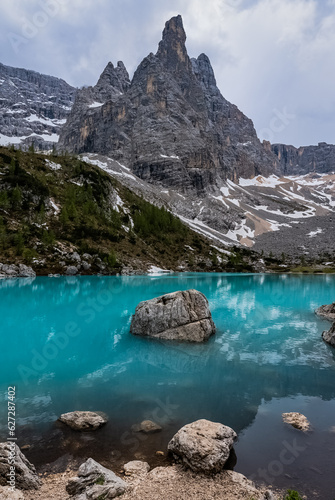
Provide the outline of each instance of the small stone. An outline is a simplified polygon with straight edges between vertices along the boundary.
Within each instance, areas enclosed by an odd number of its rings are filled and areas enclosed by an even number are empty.
[[[90,431],[97,430],[108,422],[107,416],[101,412],[81,411],[75,411],[67,413],[61,415],[58,420],[75,430],[82,431]]]
[[[163,429],[163,428],[156,423],[152,421],[148,420],[144,420],[139,424],[134,424],[131,428],[133,432],[142,432],[148,434],[159,432]]]
[[[162,451],[156,451],[156,456],[160,456],[161,457],[165,456],[164,452]]]
[[[91,268],[91,264],[90,264],[86,261],[82,261],[82,268],[86,271],[90,269]]]
[[[146,474],[149,472],[150,468],[149,464],[146,462],[138,460],[133,461],[129,462],[128,463],[124,465],[124,471],[126,476],[141,475]]]
[[[311,425],[307,418],[302,414],[297,412],[293,412],[289,413],[283,413],[282,416],[284,422],[292,426],[297,429],[305,432],[311,429]]]
[[[66,270],[66,275],[73,276],[77,274],[78,272],[78,268],[75,266],[68,266]]]

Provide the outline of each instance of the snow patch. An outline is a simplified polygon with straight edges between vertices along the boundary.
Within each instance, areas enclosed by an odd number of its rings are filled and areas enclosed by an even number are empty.
[[[95,101],[87,107],[92,108],[96,108],[100,107],[105,103],[101,103],[99,102]]]
[[[47,166],[51,169],[55,171],[59,170],[63,167],[59,164],[58,164],[46,159],[45,161]]]
[[[318,235],[318,234],[322,234],[323,232],[324,231],[320,228],[319,227],[316,231],[312,231],[306,235],[309,236],[311,238],[312,238]]]
[[[149,268],[148,273],[148,275],[153,276],[159,276],[163,274],[171,273],[173,271],[169,270],[165,270],[160,268],[153,265]]]

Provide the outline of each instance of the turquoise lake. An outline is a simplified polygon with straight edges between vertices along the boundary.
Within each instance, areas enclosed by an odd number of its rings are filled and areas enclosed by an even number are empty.
[[[0,432],[2,441],[8,437],[6,387],[16,385],[17,433],[19,446],[30,445],[25,455],[42,471],[45,465],[61,468],[69,457],[79,462],[88,455],[112,467],[131,459],[145,458],[153,466],[167,461],[154,456],[156,450],[165,450],[169,439],[183,425],[201,417],[232,426],[239,436],[235,449],[237,462],[234,469],[260,482],[270,483],[278,487],[295,489],[311,498],[334,500],[335,492],[335,350],[321,340],[322,331],[330,328],[330,323],[317,317],[313,310],[335,300],[335,276],[212,274],[203,273],[160,276],[47,278],[4,280],[0,282],[0,313],[1,393]],[[217,331],[208,343],[200,345],[151,340],[132,336],[129,332],[131,317],[138,302],[173,291],[191,288],[202,291],[208,299]],[[109,417],[108,425],[93,434],[82,434],[66,429],[56,421],[60,414],[75,410],[105,411]],[[314,431],[304,434],[282,423],[281,413],[299,411],[310,420]],[[155,420],[164,428],[162,432],[148,436],[131,433],[131,426],[145,419]]]

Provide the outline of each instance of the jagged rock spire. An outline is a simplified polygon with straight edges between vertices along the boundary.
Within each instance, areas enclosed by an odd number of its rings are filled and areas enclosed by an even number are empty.
[[[117,67],[114,67],[113,63],[109,62],[104,70],[100,76],[96,86],[96,90],[106,90],[112,87],[118,91],[122,93],[126,92],[130,85],[129,75],[122,61],[117,62]]]
[[[158,50],[156,55],[168,70],[176,70],[186,67],[190,68],[190,60],[188,56],[185,44],[186,40],[186,34],[183,25],[182,17],[178,15],[166,22],[161,42],[159,44]]]

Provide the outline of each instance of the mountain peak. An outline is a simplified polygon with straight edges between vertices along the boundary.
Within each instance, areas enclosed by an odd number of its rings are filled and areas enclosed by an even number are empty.
[[[186,34],[183,25],[182,17],[178,15],[166,22],[161,41],[159,44],[158,50],[156,55],[163,63],[167,69],[171,70],[177,69],[181,66],[189,65],[189,60],[185,44],[186,40]]]

